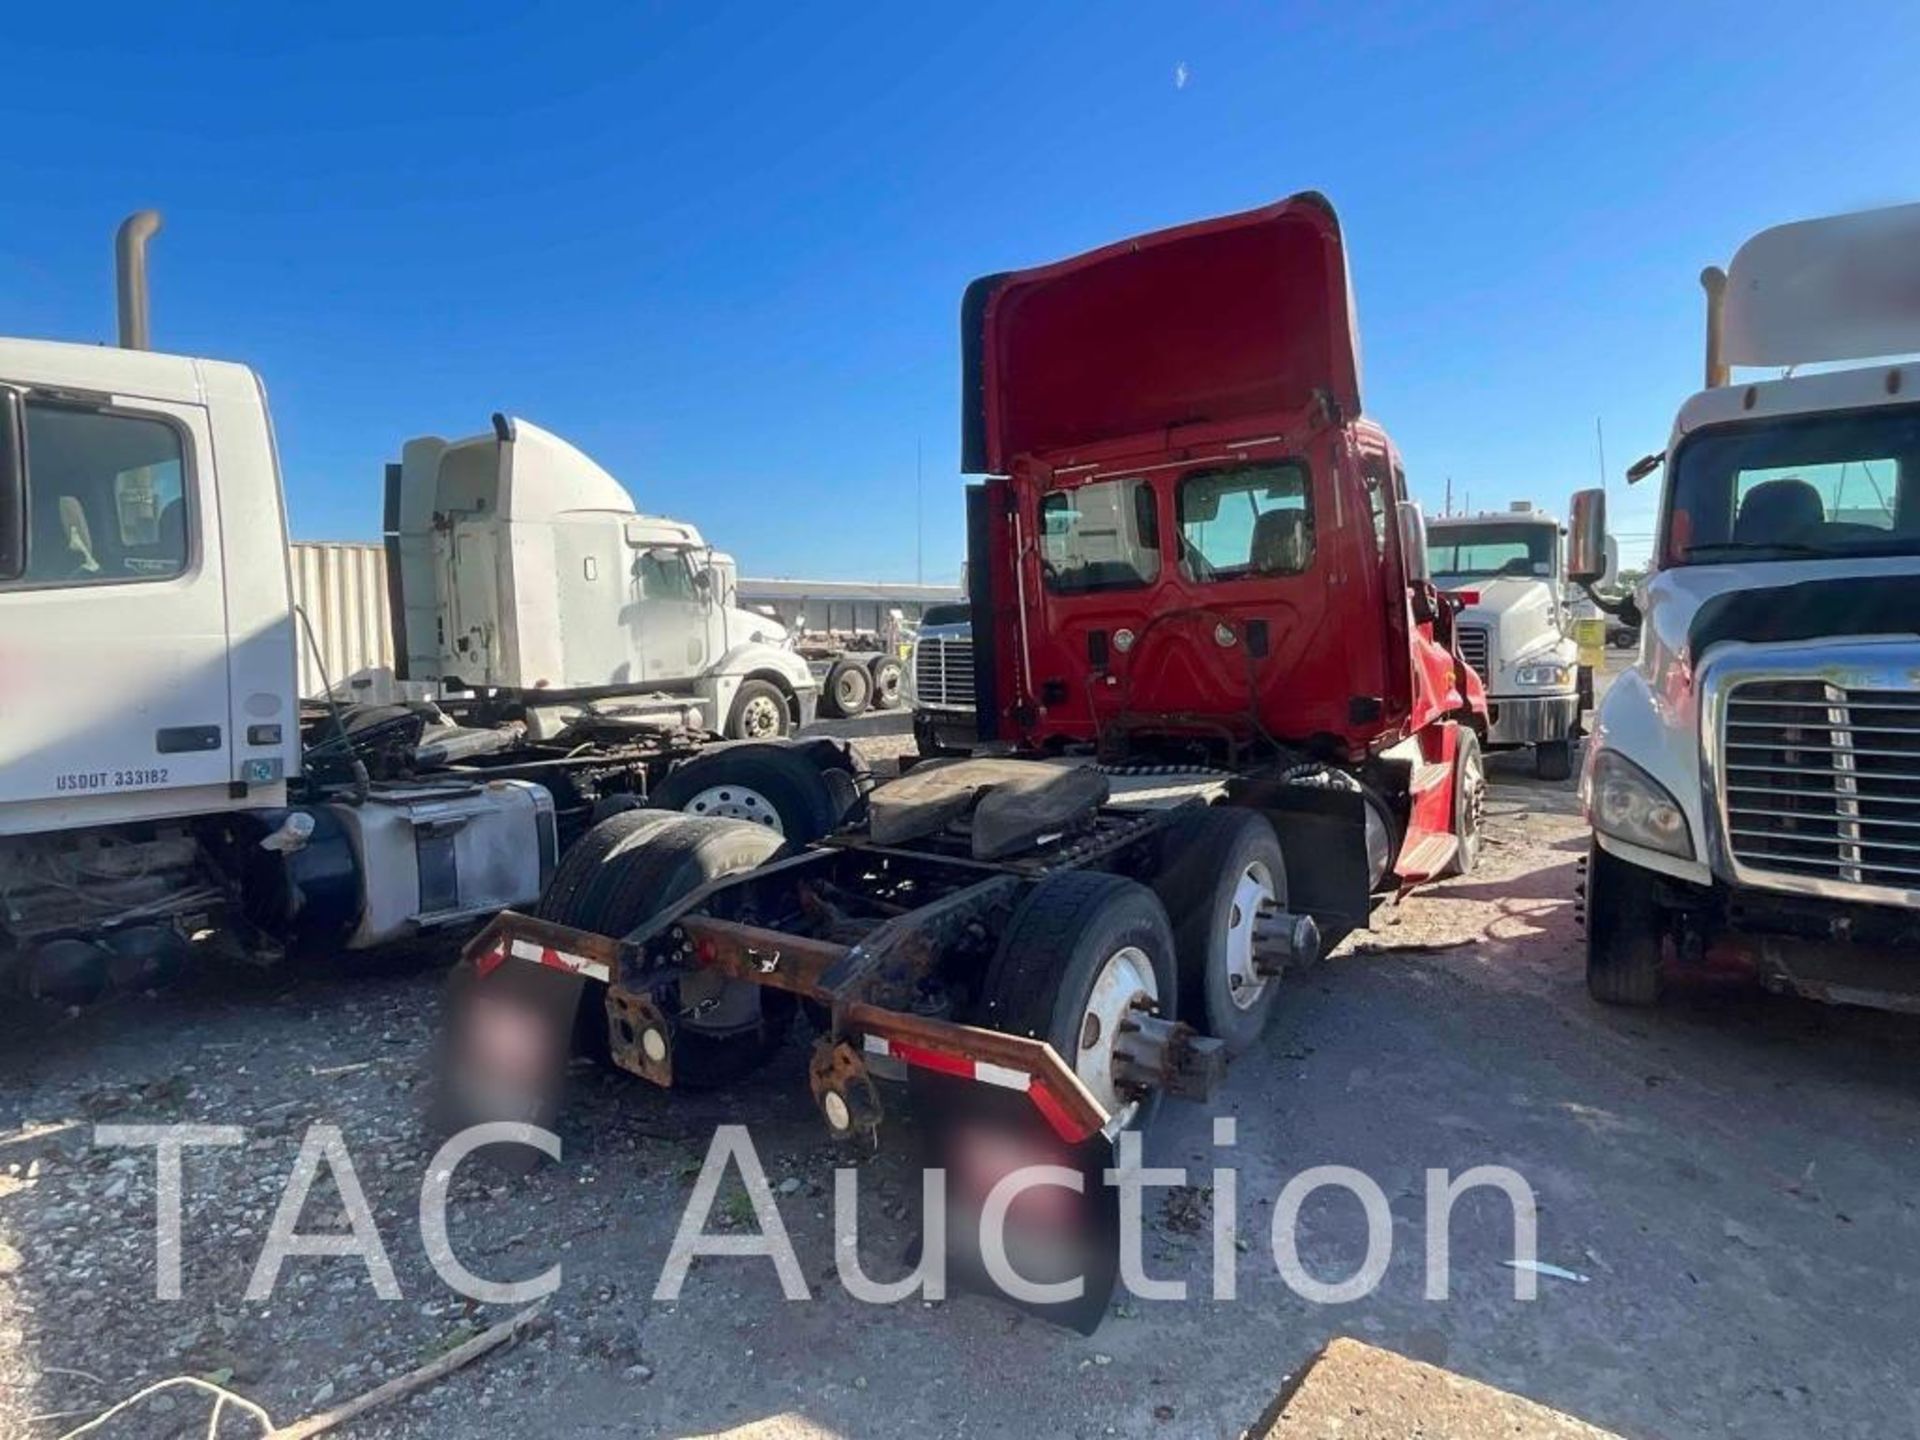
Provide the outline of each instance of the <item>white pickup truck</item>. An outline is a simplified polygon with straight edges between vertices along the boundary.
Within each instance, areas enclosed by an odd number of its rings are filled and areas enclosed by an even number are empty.
[[[1533,747],[1537,774],[1543,779],[1566,780],[1571,774],[1582,706],[1577,644],[1565,595],[1560,522],[1522,501],[1506,512],[1430,518],[1426,523],[1433,582],[1462,604],[1455,625],[1462,657],[1478,672],[1487,689],[1491,718],[1488,749]]]
[[[1708,270],[1707,387],[1681,405],[1666,451],[1635,464],[1627,478],[1664,474],[1652,569],[1629,602],[1604,605],[1642,630],[1638,662],[1609,687],[1587,746],[1580,788],[1593,832],[1586,899],[1587,975],[1592,995],[1610,1003],[1651,1004],[1674,974],[1749,973],[1774,988],[1838,1002],[1920,1011],[1920,373],[1920,367],[1884,358],[1920,354],[1920,204],[1775,227],[1746,242],[1727,271]],[[1570,572],[1589,586],[1604,569],[1605,494],[1595,489],[1574,497]],[[1766,373],[1736,380],[1735,365]]]

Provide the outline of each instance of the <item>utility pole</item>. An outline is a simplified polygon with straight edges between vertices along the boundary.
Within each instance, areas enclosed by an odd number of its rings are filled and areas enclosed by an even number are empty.
[[[1596,438],[1601,487],[1604,492],[1607,487],[1608,475],[1604,447],[1604,435],[1601,417],[1596,416]]]
[[[1453,483],[1450,474],[1446,479],[1445,499],[1443,513],[1446,517],[1452,515],[1452,489]]]

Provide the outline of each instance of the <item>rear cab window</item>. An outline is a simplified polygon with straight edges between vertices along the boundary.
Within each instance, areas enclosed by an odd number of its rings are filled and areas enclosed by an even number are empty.
[[[1190,579],[1204,584],[1252,577],[1301,574],[1312,566],[1315,541],[1309,474],[1304,463],[1289,460],[1191,472],[1181,480],[1177,500],[1181,566]]]
[[[1041,501],[1039,547],[1045,584],[1053,593],[1072,594],[1138,587],[1153,583],[1160,576],[1159,527],[1154,491],[1146,482],[1136,480],[1095,481],[1069,490],[1050,492]]]

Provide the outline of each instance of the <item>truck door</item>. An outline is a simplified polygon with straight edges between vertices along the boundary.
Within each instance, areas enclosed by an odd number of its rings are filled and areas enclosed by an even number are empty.
[[[10,390],[1,396],[18,439],[13,494],[0,500],[17,518],[24,549],[0,561],[0,833],[193,811],[224,795],[235,778],[222,541],[206,412],[202,407],[131,399],[81,404]]]
[[[642,545],[633,550],[632,570],[634,593],[631,626],[643,681],[670,683],[694,679],[718,658],[710,643],[709,626],[714,606],[709,594],[696,583],[687,548],[676,545]]]

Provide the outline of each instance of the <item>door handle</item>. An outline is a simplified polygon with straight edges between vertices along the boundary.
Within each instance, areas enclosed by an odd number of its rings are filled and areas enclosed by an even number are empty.
[[[222,729],[219,725],[203,726],[169,727],[156,731],[156,749],[159,754],[195,753],[219,750],[222,745]]]

